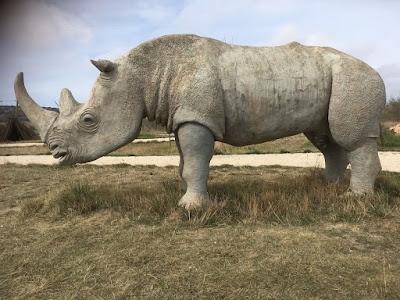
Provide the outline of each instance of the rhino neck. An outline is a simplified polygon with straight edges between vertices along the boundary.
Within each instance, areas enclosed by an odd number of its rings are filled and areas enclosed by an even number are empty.
[[[172,117],[174,104],[173,99],[173,85],[174,77],[173,62],[168,62],[166,63],[158,63],[152,68],[151,72],[147,71],[149,76],[144,88],[145,110],[145,115],[149,121],[153,121],[163,126],[167,126],[167,130],[170,134],[172,126]]]

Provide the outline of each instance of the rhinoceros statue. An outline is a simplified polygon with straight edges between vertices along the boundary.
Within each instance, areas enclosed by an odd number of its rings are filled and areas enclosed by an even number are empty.
[[[342,179],[347,165],[351,163],[351,178],[349,193],[363,194],[373,192],[375,179],[381,168],[377,150],[376,140],[380,133],[380,119],[386,100],[384,83],[378,73],[362,61],[331,48],[305,46],[295,42],[277,47],[252,47],[231,45],[217,40],[191,35],[169,35],[145,42],[113,62],[106,60],[91,61],[101,71],[85,104],[79,104],[68,89],[62,89],[59,104],[60,114],[43,109],[32,100],[24,87],[23,74],[19,73],[15,80],[15,93],[22,109],[40,133],[41,138],[49,147],[52,154],[63,165],[88,162],[96,159],[134,140],[139,134],[143,117],[165,126],[168,133],[174,133],[180,156],[180,166],[181,186],[185,192],[178,204],[189,210],[210,203],[206,187],[209,173],[209,163],[213,154],[214,140],[237,146],[255,144],[302,133],[323,153],[326,164],[325,180],[330,182]]]

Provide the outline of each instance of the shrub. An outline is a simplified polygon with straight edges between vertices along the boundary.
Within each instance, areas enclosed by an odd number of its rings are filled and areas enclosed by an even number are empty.
[[[392,98],[391,98],[387,104],[386,104],[383,116],[383,121],[390,121],[399,122],[400,120],[400,97],[396,98],[398,99]]]

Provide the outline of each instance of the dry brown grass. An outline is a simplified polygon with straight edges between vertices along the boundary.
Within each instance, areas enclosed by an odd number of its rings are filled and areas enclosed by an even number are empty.
[[[49,155],[51,154],[47,146],[43,145],[44,146],[34,146],[14,147],[0,147],[0,156],[19,155]]]
[[[213,168],[209,183],[209,191],[213,204],[206,209],[191,213],[189,217],[193,224],[206,225],[223,223],[230,224],[241,222],[247,223],[262,222],[276,222],[285,225],[302,225],[324,221],[335,222],[339,221],[356,222],[371,218],[393,215],[393,208],[397,214],[398,197],[400,196],[399,176],[394,175],[379,178],[377,182],[377,194],[363,197],[342,197],[347,185],[332,184],[324,186],[322,170],[312,169],[298,177],[292,169],[287,169],[290,174],[284,174],[280,168],[235,168],[228,165],[218,168]],[[21,207],[23,215],[28,216],[39,211],[55,217],[81,214],[85,215],[103,209],[112,209],[137,222],[147,222],[182,221],[188,217],[176,205],[176,201],[183,195],[179,190],[176,174],[170,174],[171,177],[166,176],[168,172],[159,172],[155,167],[156,173],[140,174],[139,182],[131,184],[122,181],[110,182],[110,175],[107,182],[90,183],[86,180],[64,183],[58,191],[49,193],[47,197],[24,202]]]
[[[257,154],[280,153],[298,153],[319,152],[307,139],[303,134],[292,136],[260,144],[240,147],[233,146],[219,142],[215,142],[214,154]],[[173,140],[166,142],[131,143],[109,154],[113,156],[129,156],[133,155],[138,156],[161,155],[178,155],[178,151]],[[0,148],[0,155],[35,155],[50,154],[48,147],[44,145],[45,146],[18,147]],[[378,147],[379,151],[400,151],[400,138],[392,134],[387,130],[385,131],[386,139],[386,144],[384,148],[379,143]],[[157,137],[161,134],[153,134],[151,135],[144,135],[144,137]]]
[[[218,142],[216,141],[214,153],[217,154],[249,154],[272,153],[285,153],[290,152],[294,153],[299,152],[314,152],[318,151],[305,137],[304,135],[298,135],[278,140],[255,145],[240,147],[236,147]],[[111,153],[110,155],[121,155],[125,156],[134,155],[138,156],[159,155],[178,155],[178,151],[176,147],[175,142],[172,140],[168,142],[135,143],[131,143]],[[45,146],[18,147],[0,148],[0,155],[35,155],[50,154],[49,149]]]
[[[215,203],[205,210],[189,215],[175,206],[179,195],[176,168],[113,166],[104,167],[90,166],[63,167],[2,165],[0,175],[0,299],[247,299],[398,299],[400,294],[400,238],[400,174],[382,172],[377,182],[378,196],[363,198],[342,198],[337,195],[345,188],[340,185],[323,186],[320,170],[272,167],[238,168],[227,166],[212,168],[210,179],[210,194]]]
[[[257,154],[280,153],[291,153],[318,152],[318,149],[313,146],[303,134],[299,134],[297,135],[288,137],[264,143],[249,146],[237,147],[222,143],[218,142],[216,143],[214,152],[217,154]]]

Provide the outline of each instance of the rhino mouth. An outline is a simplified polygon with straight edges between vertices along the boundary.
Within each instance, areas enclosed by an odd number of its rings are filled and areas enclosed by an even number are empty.
[[[51,152],[53,157],[57,159],[60,164],[66,163],[68,159],[68,152],[65,150],[56,150]]]
[[[67,163],[69,157],[68,152],[68,151],[62,148],[60,148],[58,144],[51,144],[49,145],[50,151],[51,153],[54,158],[58,159],[59,164],[63,164]]]
[[[64,159],[66,157],[67,153],[67,151],[63,150],[58,150],[53,152],[52,153],[53,157],[55,158]]]

